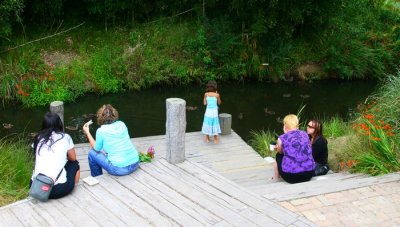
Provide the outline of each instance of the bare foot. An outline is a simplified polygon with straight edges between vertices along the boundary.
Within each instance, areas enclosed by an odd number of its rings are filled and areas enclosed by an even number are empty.
[[[214,142],[215,144],[219,144],[219,138],[218,137],[214,137]]]
[[[204,141],[208,143],[210,142],[210,140],[208,136],[205,136]]]

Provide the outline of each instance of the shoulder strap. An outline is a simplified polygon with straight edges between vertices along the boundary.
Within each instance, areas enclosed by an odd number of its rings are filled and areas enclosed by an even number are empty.
[[[65,167],[63,167],[54,181],[55,183],[57,181],[61,174],[64,168]]]

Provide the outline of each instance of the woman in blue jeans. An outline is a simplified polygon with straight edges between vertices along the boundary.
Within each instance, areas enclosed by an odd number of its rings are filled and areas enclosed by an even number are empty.
[[[91,149],[89,150],[88,159],[91,175],[94,177],[103,174],[102,169],[106,170],[109,174],[120,176],[127,175],[136,170],[139,166],[139,156],[136,149],[131,142],[127,127],[123,122],[118,120],[119,116],[118,111],[108,103],[97,110],[97,124],[101,126],[96,130],[96,141],[90,133],[88,122],[83,126],[83,130],[89,141]]]

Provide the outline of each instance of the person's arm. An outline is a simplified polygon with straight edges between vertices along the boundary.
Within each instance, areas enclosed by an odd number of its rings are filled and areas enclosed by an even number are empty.
[[[76,159],[76,153],[75,148],[71,148],[73,149],[69,149],[67,152],[67,159],[70,161],[75,161]]]
[[[276,147],[276,151],[281,154],[283,154],[282,143],[280,139],[278,138]]]
[[[222,104],[221,103],[220,95],[216,92],[217,93],[217,97],[216,95],[218,105]]]
[[[203,99],[203,104],[206,105],[207,105],[206,94],[208,93],[205,93]]]
[[[94,148],[95,142],[96,142],[92,135],[91,134],[89,128],[89,123],[87,123],[83,125],[83,131],[87,137],[91,148]]]

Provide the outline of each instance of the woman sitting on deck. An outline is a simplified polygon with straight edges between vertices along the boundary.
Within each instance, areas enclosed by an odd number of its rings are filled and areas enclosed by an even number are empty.
[[[328,165],[328,143],[326,139],[323,135],[323,126],[321,122],[319,120],[313,119],[308,122],[307,129],[307,133],[309,136],[312,148],[312,152],[314,160],[316,165],[315,172],[315,176],[326,175],[329,170],[330,169]]]
[[[308,181],[311,179],[314,174],[315,165],[313,159],[311,145],[307,133],[298,129],[298,119],[296,115],[290,114],[285,117],[283,121],[284,125],[283,127],[284,133],[283,135],[279,136],[276,148],[277,152],[276,157],[275,180],[281,176],[286,181],[290,183],[296,183]]]
[[[48,112],[44,116],[41,131],[34,137],[33,146],[35,153],[35,167],[30,185],[35,176],[40,173],[48,176],[55,180],[54,186],[48,199],[55,199],[63,197],[72,192],[74,188],[75,184],[79,182],[80,175],[79,164],[76,158],[76,154],[73,141],[69,135],[63,132],[63,124],[59,116],[55,113]]]
[[[97,112],[97,122],[100,127],[96,132],[96,141],[92,136],[89,130],[89,123],[87,123],[83,126],[83,130],[88,139],[92,149],[89,150],[88,159],[91,175],[94,177],[103,174],[102,169],[105,169],[109,174],[118,176],[127,175],[136,170],[139,166],[139,156],[137,151],[130,139],[126,125],[121,121],[118,120],[119,114],[117,110],[109,104],[101,106]]]

